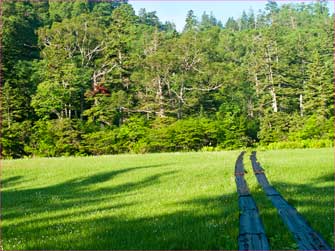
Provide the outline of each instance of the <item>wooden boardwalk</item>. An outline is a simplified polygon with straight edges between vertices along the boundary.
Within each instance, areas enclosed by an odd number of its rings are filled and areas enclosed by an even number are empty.
[[[330,246],[326,242],[316,231],[312,229],[303,217],[299,214],[297,210],[287,202],[273,186],[271,186],[264,172],[264,170],[257,161],[256,156],[256,152],[252,152],[250,159],[252,163],[253,170],[259,183],[262,187],[267,196],[277,210],[283,221],[293,235],[297,243],[300,250],[331,250]]]
[[[267,238],[265,232],[263,225],[259,216],[258,210],[255,202],[250,193],[246,182],[244,178],[244,172],[243,159],[244,151],[239,156],[236,162],[235,169],[235,177],[238,195],[238,200],[240,212],[239,221],[239,231],[238,244],[239,250],[269,250],[269,243]]]

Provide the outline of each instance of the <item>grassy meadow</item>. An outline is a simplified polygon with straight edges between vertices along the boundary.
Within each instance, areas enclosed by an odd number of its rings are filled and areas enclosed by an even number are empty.
[[[175,249],[216,249],[237,250],[237,244],[239,216],[234,171],[235,161],[240,151],[228,151],[224,152],[169,153],[138,155],[124,155],[91,157],[45,158],[10,160],[3,161],[1,175],[2,244],[4,250],[51,249],[154,249],[158,250]],[[316,230],[320,232],[329,243],[333,244],[334,168],[333,149],[305,149],[301,150],[283,150],[258,152],[257,157],[266,171],[267,177],[289,202],[293,204]],[[246,179],[259,208],[272,249],[295,249],[296,245],[274,209],[258,185],[252,171],[248,153],[244,160],[248,172]]]

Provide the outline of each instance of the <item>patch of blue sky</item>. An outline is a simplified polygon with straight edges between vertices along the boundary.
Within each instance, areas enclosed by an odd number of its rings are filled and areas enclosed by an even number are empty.
[[[134,8],[137,14],[140,9],[144,8],[148,11],[156,11],[157,15],[162,22],[169,21],[175,23],[177,30],[182,32],[185,22],[185,18],[188,11],[192,9],[195,15],[200,19],[204,11],[209,14],[211,13],[224,24],[230,16],[236,18],[240,17],[243,11],[248,12],[251,8],[256,15],[259,10],[264,10],[267,1],[263,0],[244,1],[239,0],[231,1],[220,0],[212,1],[199,0],[195,1],[187,0],[189,1],[167,0],[129,0],[129,2]],[[276,1],[279,5],[287,3],[299,3],[303,2],[307,4],[313,1],[301,1],[303,0],[290,1],[284,0],[286,1]],[[331,13],[334,13],[334,1],[328,1],[328,6]]]

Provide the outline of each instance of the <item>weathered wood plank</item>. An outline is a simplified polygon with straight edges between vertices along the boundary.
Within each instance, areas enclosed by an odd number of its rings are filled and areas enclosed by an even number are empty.
[[[252,164],[253,169],[259,184],[261,185],[267,196],[276,208],[283,221],[286,225],[293,235],[297,243],[300,250],[331,250],[330,246],[316,231],[312,229],[304,218],[300,215],[296,209],[287,202],[273,186],[271,186],[266,177],[263,169],[257,161],[256,156],[256,152],[252,152],[252,154],[250,157]]]
[[[239,196],[238,200],[240,212],[239,221],[239,231],[238,244],[239,250],[269,250],[269,243],[265,233],[263,225],[259,216],[259,213],[255,202],[251,195],[244,177],[243,156],[245,152],[242,152],[239,156],[236,162],[235,169],[235,178],[237,190]]]

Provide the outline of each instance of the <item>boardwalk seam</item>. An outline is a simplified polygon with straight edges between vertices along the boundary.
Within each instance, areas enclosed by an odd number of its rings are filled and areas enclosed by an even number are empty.
[[[332,250],[325,240],[316,231],[311,228],[307,222],[298,211],[285,200],[281,195],[269,182],[264,172],[264,170],[259,163],[256,158],[256,153],[257,152],[253,151],[250,157],[252,164],[253,170],[258,182],[262,187],[266,195],[273,205],[277,210],[283,221],[287,227],[293,235],[297,243],[300,250]]]
[[[239,229],[238,244],[239,250],[269,250],[269,243],[267,238],[265,232],[262,222],[259,216],[258,209],[255,202],[250,193],[249,189],[245,180],[244,175],[243,156],[245,152],[242,152],[238,157],[236,161],[235,168],[235,179],[237,188],[238,196],[238,202],[240,211],[239,220]]]

